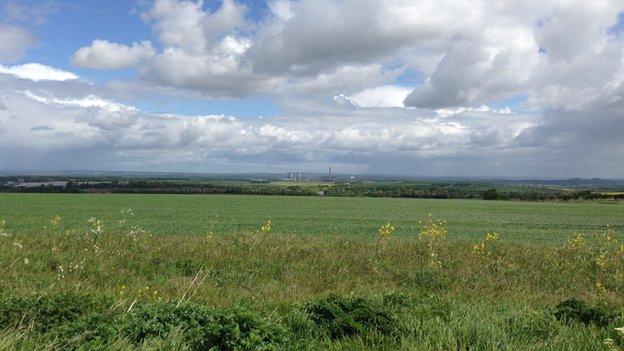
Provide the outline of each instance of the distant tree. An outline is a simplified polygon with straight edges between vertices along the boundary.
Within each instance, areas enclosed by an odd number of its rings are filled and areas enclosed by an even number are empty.
[[[501,196],[495,188],[493,188],[488,190],[483,193],[483,199],[486,200],[497,200],[501,198]]]

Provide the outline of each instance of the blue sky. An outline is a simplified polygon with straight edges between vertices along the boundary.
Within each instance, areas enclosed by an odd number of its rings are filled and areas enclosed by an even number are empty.
[[[499,176],[526,177],[591,176],[624,177],[624,115],[624,4],[619,0],[588,1],[510,2],[496,3],[486,0],[444,0],[411,2],[402,0],[120,0],[116,1],[74,0],[0,0],[0,169],[75,169],[197,171],[319,171],[330,165],[343,172],[401,174],[432,176]],[[19,157],[10,151],[19,148]]]
[[[45,22],[40,24],[17,20],[31,29],[40,42],[22,58],[20,62],[38,62],[75,73],[94,82],[103,83],[118,79],[131,79],[137,76],[137,72],[131,69],[112,71],[106,71],[80,68],[71,64],[71,57],[77,48],[88,46],[94,38],[104,38],[112,42],[127,44],[144,40],[154,40],[154,34],[141,18],[139,13],[149,5],[147,1],[125,0],[100,1],[96,0],[53,1],[44,0],[36,0],[23,3],[14,2],[22,6],[46,9]],[[246,118],[269,117],[278,115],[279,107],[275,99],[269,96],[255,96],[243,99],[190,99],[168,98],[164,95],[152,98],[136,99],[125,99],[126,103],[135,105],[146,111],[160,113],[173,113],[197,115],[212,114],[227,114]],[[265,1],[239,1],[248,8],[247,17],[252,21],[261,21],[269,10]],[[220,0],[204,1],[206,10],[215,11],[221,4]]]

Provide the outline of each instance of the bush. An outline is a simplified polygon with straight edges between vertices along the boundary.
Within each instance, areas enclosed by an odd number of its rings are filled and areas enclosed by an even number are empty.
[[[228,311],[216,311],[201,305],[193,304],[185,304],[178,307],[171,304],[159,304],[139,307],[125,317],[122,323],[123,334],[136,344],[152,338],[164,336],[177,329],[182,331],[186,342],[194,350],[209,350],[213,349],[226,350],[272,350],[284,341],[284,331],[278,325],[273,325],[255,313],[236,309]]]
[[[71,322],[88,313],[102,309],[106,306],[106,302],[102,299],[98,300],[86,295],[81,295],[59,294],[60,295],[24,298],[18,297],[10,297],[0,302],[0,329],[11,328],[30,325],[37,331],[46,332],[55,327]]]
[[[600,307],[590,307],[585,301],[576,299],[569,299],[557,304],[555,311],[555,317],[559,320],[566,322],[576,321],[585,324],[592,324],[600,326],[606,326],[616,317],[615,313],[606,310],[606,308]]]
[[[54,333],[56,338],[64,343],[62,348],[65,350],[108,350],[110,344],[117,336],[119,331],[116,327],[113,319],[109,316],[98,313],[93,313],[78,319],[71,323],[62,326]]]
[[[395,329],[397,322],[393,314],[386,308],[382,305],[362,298],[348,299],[338,295],[331,295],[326,298],[310,303],[305,307],[305,311],[316,325],[333,339],[349,336],[361,335],[373,330],[379,331],[382,334],[389,334]]]

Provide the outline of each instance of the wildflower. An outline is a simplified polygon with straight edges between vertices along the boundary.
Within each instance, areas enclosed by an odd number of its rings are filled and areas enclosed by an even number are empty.
[[[382,238],[387,238],[392,235],[392,234],[395,230],[395,227],[389,223],[386,224],[381,226],[378,231],[378,235]]]
[[[120,212],[120,213],[122,216],[133,217],[134,215],[134,213],[132,209],[130,208],[122,208]]]
[[[607,291],[606,287],[603,286],[602,283],[598,282],[596,282],[595,287],[596,290],[599,295],[604,295]]]
[[[6,221],[4,219],[0,219],[0,236],[2,236],[7,237],[8,235],[5,230],[6,225]]]
[[[262,233],[270,233],[272,230],[272,225],[270,220],[268,220],[265,224],[261,226],[260,231]]]
[[[433,219],[432,215],[430,213],[425,220],[420,222],[423,226],[418,234],[421,239],[430,239],[435,240],[442,239],[446,236],[447,232],[446,228],[444,227],[444,223],[445,222]]]
[[[61,217],[59,215],[55,215],[51,220],[50,222],[52,227],[55,228],[59,225],[61,221]]]
[[[588,245],[587,244],[582,234],[578,233],[573,237],[573,238],[568,241],[568,243],[567,247],[572,251],[578,251],[586,247]]]
[[[617,351],[618,349],[615,345],[615,344],[614,340],[610,338],[607,338],[603,340],[603,345],[605,345],[609,351]]]
[[[103,224],[101,220],[97,219],[94,217],[90,217],[87,223],[89,226],[89,233],[95,236],[99,236],[104,233],[103,232]]]
[[[608,259],[605,252],[601,252],[594,260],[594,261],[596,265],[599,269],[604,269],[606,266],[608,262]]]
[[[619,334],[623,336],[624,336],[624,327],[617,327],[619,328],[614,328],[615,331]]]
[[[142,228],[137,226],[138,227],[135,227],[131,228],[127,234],[127,237],[131,238],[134,241],[138,240],[141,236],[144,236],[147,232],[143,229]]]
[[[474,245],[472,250],[473,254],[478,255],[482,254],[485,248],[485,244],[483,243],[479,243],[481,244],[476,244]]]
[[[422,226],[419,233],[419,239],[424,241],[430,256],[428,262],[429,266],[433,268],[437,268],[441,267],[442,263],[441,261],[437,259],[438,254],[437,253],[439,244],[443,241],[447,234],[447,231],[442,220],[435,220],[430,213],[426,218],[426,219],[420,222]]]
[[[22,249],[23,247],[23,245],[22,244],[18,242],[14,242],[13,245],[19,249]]]
[[[29,260],[28,258],[24,258],[24,260],[23,260],[25,265],[28,265],[30,261]]]
[[[492,233],[486,233],[486,238],[484,239],[488,242],[491,242],[500,240],[500,237],[499,233],[495,232],[490,232]]]
[[[607,225],[605,230],[602,235],[602,239],[606,242],[609,243],[614,241],[615,239],[616,233],[614,229],[609,225]]]

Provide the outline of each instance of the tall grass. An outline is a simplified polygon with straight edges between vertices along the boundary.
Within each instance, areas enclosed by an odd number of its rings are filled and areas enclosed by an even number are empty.
[[[229,311],[233,306],[257,315],[259,326],[277,325],[283,332],[270,347],[289,349],[569,349],[574,350],[616,347],[623,341],[614,328],[624,325],[620,315],[624,294],[624,249],[611,227],[594,236],[572,235],[565,245],[506,243],[504,234],[485,233],[479,243],[447,239],[443,222],[426,218],[420,232],[410,236],[393,237],[386,223],[378,234],[309,236],[272,234],[270,222],[253,231],[222,235],[207,228],[207,234],[179,236],[153,235],[132,224],[131,214],[124,213],[124,218],[106,223],[94,219],[72,230],[59,230],[60,218],[53,218],[47,228],[35,234],[11,233],[0,227],[0,314],[15,310],[19,316],[0,324],[0,349],[55,349],[67,344],[59,332],[65,324],[86,323],[82,318],[94,313],[111,326],[113,333],[102,340],[104,346],[122,349],[159,349],[193,347],[186,338],[189,327],[171,330],[145,338],[132,338],[118,326],[128,325],[128,315],[150,306],[167,306],[165,311],[176,311],[191,303],[193,316],[205,306],[216,311]],[[383,328],[348,327],[359,331],[337,337],[312,317],[310,303],[330,303],[323,299],[332,293],[345,301],[335,306],[362,306],[366,312],[339,311],[338,321],[357,321],[356,315],[381,312],[397,322],[389,332]],[[569,298],[583,299],[591,306],[602,306],[614,314],[605,326],[557,319],[554,306]],[[68,317],[53,318],[49,329],[37,329],[36,324],[46,316],[64,316],[54,308],[43,310],[36,304],[46,300],[86,306]],[[220,318],[222,312],[204,312],[212,318]],[[92,333],[91,327],[83,327],[79,333]],[[613,339],[613,344],[603,345],[605,339]]]

